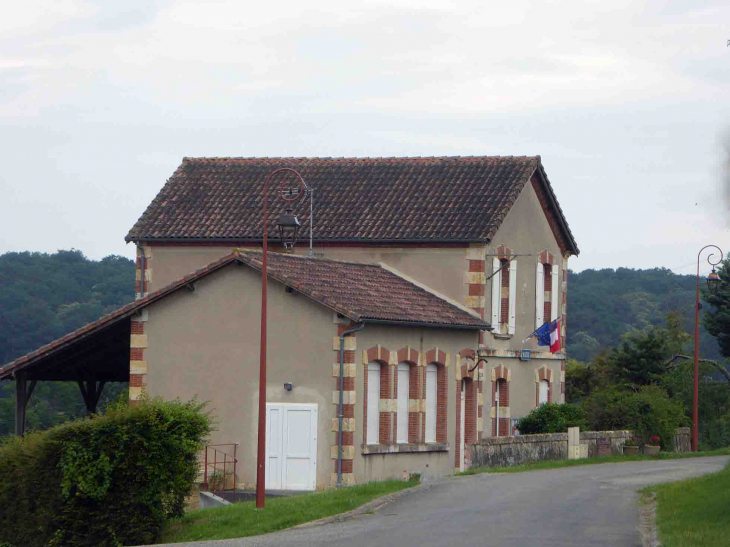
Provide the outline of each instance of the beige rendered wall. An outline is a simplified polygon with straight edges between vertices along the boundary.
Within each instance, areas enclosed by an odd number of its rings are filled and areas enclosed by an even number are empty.
[[[421,473],[424,480],[453,473],[455,465],[456,413],[456,388],[457,368],[460,367],[459,351],[466,348],[476,348],[478,341],[478,333],[473,331],[427,328],[404,328],[367,325],[363,331],[357,334],[357,346],[356,359],[357,363],[356,386],[358,399],[355,408],[356,423],[354,473],[356,483],[388,479],[401,479],[404,471],[408,473]],[[419,352],[424,366],[428,364],[425,360],[425,353],[432,349],[437,348],[447,353],[447,441],[449,445],[449,452],[441,452],[372,454],[364,455],[363,419],[365,410],[362,396],[367,365],[363,363],[362,352],[378,344],[394,353],[407,346]]]
[[[374,246],[370,247],[321,247],[317,249],[318,256],[341,260],[365,263],[378,263],[383,262],[439,292],[462,303],[464,302],[466,287],[464,281],[464,273],[466,269],[466,258],[464,247],[436,247],[432,248],[412,247]],[[239,246],[176,246],[153,245],[145,247],[148,258],[148,283],[147,292],[152,292],[232,252]],[[302,240],[295,249],[295,254],[308,255],[309,251],[307,243]],[[270,251],[282,252],[282,246],[271,244]],[[250,248],[261,250],[259,246]]]
[[[210,401],[209,408],[217,418],[218,430],[211,437],[213,443],[240,443],[238,481],[249,487],[255,483],[261,292],[260,274],[247,267],[233,264],[197,282],[195,292],[181,290],[148,308],[148,321],[145,325],[148,341],[145,357],[147,361],[147,390],[151,395],[187,400],[195,396],[204,401]],[[273,403],[313,403],[318,405],[317,488],[329,486],[330,465],[320,465],[330,459],[331,421],[335,415],[332,403],[332,346],[336,328],[331,311],[301,295],[286,293],[282,284],[269,282],[267,401]],[[283,389],[284,382],[293,382],[294,388],[290,393]]]
[[[502,364],[511,371],[510,399],[510,414],[512,418],[519,418],[529,413],[535,406],[535,370],[546,364],[553,372],[552,402],[564,402],[564,397],[561,393],[561,363],[566,357],[561,353],[552,355],[547,347],[537,345],[535,338],[521,342],[535,330],[536,274],[537,254],[545,250],[553,253],[560,268],[561,287],[564,272],[567,267],[567,260],[562,254],[531,184],[527,184],[505,219],[487,250],[487,254],[495,254],[497,246],[506,245],[516,254],[531,254],[532,256],[517,258],[516,326],[515,333],[510,339],[499,339],[492,334],[485,334],[484,345],[493,350],[496,356],[489,357],[489,369]],[[489,321],[491,317],[491,282],[487,282],[485,319]],[[531,349],[533,356],[532,360],[524,362],[517,358],[513,352],[520,349]],[[491,274],[492,264],[491,257],[487,257],[487,271]],[[491,388],[485,396],[492,405]]]

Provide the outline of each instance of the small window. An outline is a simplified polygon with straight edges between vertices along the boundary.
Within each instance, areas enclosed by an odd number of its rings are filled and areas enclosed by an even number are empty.
[[[380,375],[381,367],[379,363],[371,363],[368,365],[367,412],[367,444],[379,444],[379,427],[380,417],[379,413],[380,397]]]
[[[437,411],[438,407],[437,403],[438,393],[438,367],[434,364],[428,364],[426,368],[426,405],[425,428],[425,443],[431,443],[436,442],[437,430]]]
[[[539,384],[539,405],[542,405],[548,402],[549,384],[547,380],[541,380]]]
[[[397,393],[397,426],[396,430],[397,436],[397,443],[408,443],[409,400],[410,374],[410,365],[401,362],[398,366]]]

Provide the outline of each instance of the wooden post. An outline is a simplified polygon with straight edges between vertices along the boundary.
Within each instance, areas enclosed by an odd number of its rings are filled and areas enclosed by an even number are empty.
[[[25,429],[26,408],[29,400],[35,387],[37,380],[32,380],[28,386],[26,373],[19,372],[15,374],[16,380],[15,420],[15,429],[16,435],[20,436],[24,435]]]
[[[97,384],[96,380],[90,380],[85,383],[80,380],[77,382],[84,400],[88,417],[97,412],[97,407],[105,382],[106,381],[101,381]]]
[[[24,373],[20,372],[15,374],[16,384],[15,413],[15,432],[17,436],[23,436],[25,429],[25,414],[27,398],[26,389],[26,378]]]

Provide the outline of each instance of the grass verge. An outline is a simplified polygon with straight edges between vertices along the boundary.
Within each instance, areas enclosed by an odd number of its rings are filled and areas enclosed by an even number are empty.
[[[663,459],[678,459],[713,456],[730,455],[730,448],[724,448],[718,450],[693,453],[684,453],[662,452],[657,457],[644,455],[628,456],[623,455],[617,456],[609,456],[590,458],[575,460],[561,460],[533,462],[514,466],[494,467],[479,467],[470,469],[456,475],[465,476],[486,473],[514,473],[538,470],[600,464]]]
[[[660,541],[664,547],[697,547],[727,545],[730,537],[730,520],[727,516],[730,512],[730,465],[722,471],[701,477],[649,487],[640,491],[647,496],[654,496],[657,504],[656,521]]]
[[[180,519],[172,520],[165,525],[159,543],[170,543],[228,539],[268,533],[350,511],[376,498],[414,486],[419,483],[398,481],[383,481],[323,492],[276,498],[267,498],[265,510],[257,510],[254,502],[246,502],[224,507],[192,511]]]

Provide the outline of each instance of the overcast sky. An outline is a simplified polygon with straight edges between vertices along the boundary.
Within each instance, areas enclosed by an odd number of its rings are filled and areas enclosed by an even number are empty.
[[[723,173],[730,121],[730,2],[611,1],[501,2],[436,0],[211,2],[152,1],[0,0],[0,251],[79,249],[95,260],[112,253],[133,257],[134,248],[122,239],[185,156],[361,156],[540,155],[582,253],[571,261],[572,269],[662,266],[690,274],[699,249],[710,242],[730,251],[730,214]]]

